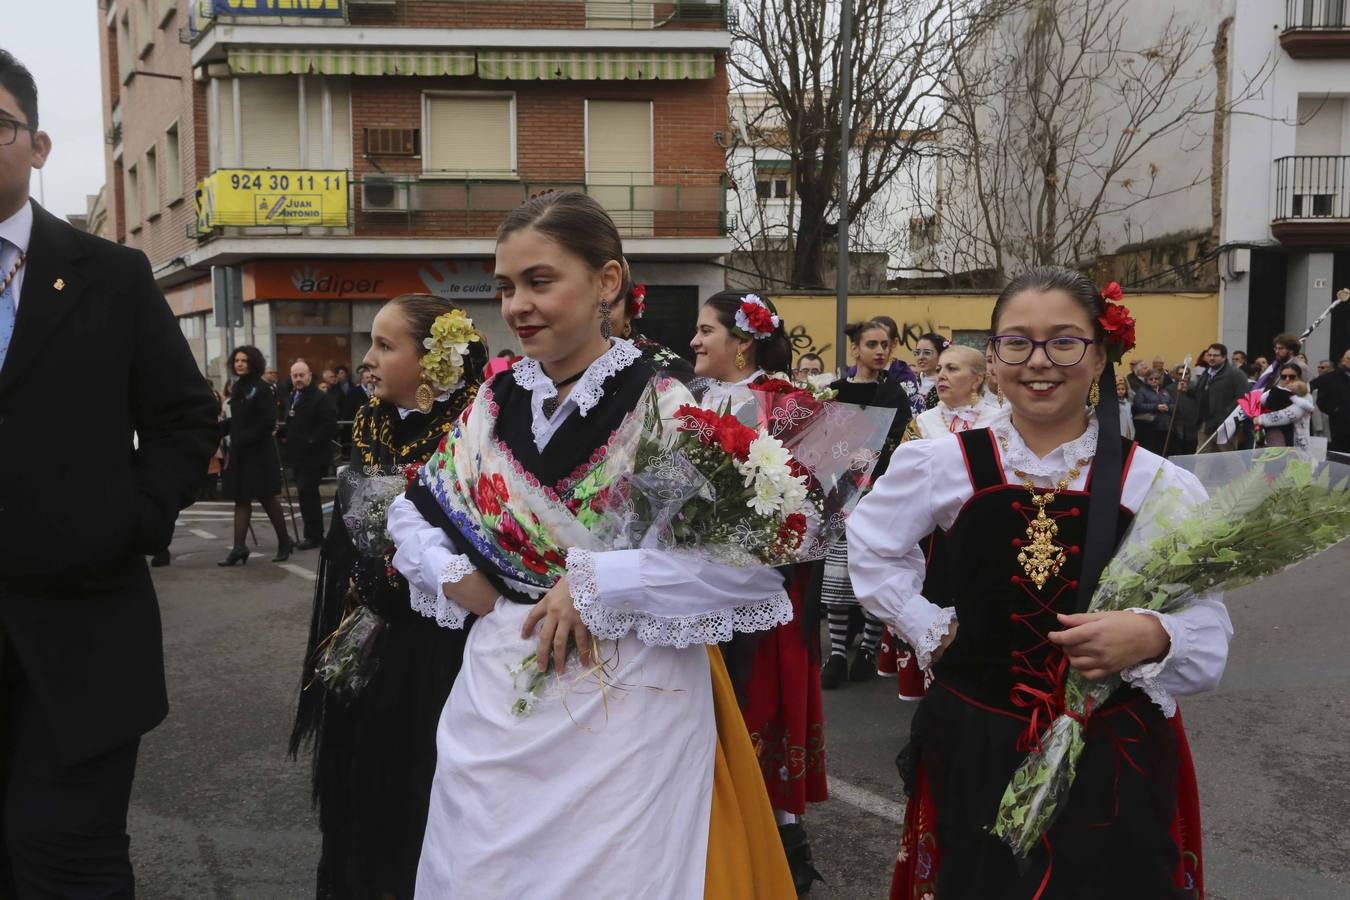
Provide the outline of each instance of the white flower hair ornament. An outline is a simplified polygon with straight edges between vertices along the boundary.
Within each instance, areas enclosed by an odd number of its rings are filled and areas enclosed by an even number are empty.
[[[735,331],[743,337],[764,340],[769,339],[781,324],[780,318],[770,310],[762,298],[755,294],[748,294],[741,298],[740,305],[735,314]]]

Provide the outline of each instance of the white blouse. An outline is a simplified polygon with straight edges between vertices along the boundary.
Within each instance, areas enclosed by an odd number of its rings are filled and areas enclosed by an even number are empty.
[[[896,449],[889,468],[859,505],[848,522],[850,576],[859,601],[915,649],[919,665],[926,669],[955,617],[955,609],[939,607],[922,596],[926,562],[918,543],[936,528],[949,529],[974,491],[956,435],[945,435],[933,440],[909,441]],[[1156,617],[1170,636],[1170,649],[1162,660],[1128,667],[1121,677],[1145,691],[1169,717],[1175,712],[1175,697],[1214,689],[1224,672],[1232,626],[1220,593],[1211,593],[1180,613],[1161,614],[1145,610],[1131,611]],[[990,428],[1008,444],[1000,454],[1005,480],[1016,485],[1015,469],[1027,473],[1038,486],[1050,488],[1080,460],[1093,456],[1099,431],[1094,417],[1083,435],[1040,458],[1031,451],[1007,417],[1001,417]],[[1137,512],[1159,471],[1163,485],[1179,488],[1197,504],[1207,497],[1196,477],[1144,449],[1136,448],[1122,491],[1122,506]],[[1068,488],[1082,491],[1090,472],[1085,465]]]
[[[917,416],[915,420],[916,429],[922,438],[929,439],[972,429],[985,427],[1001,415],[1007,415],[1006,411],[981,401],[977,404],[958,407],[949,407],[944,401]]]
[[[792,606],[779,573],[770,567],[741,568],[702,561],[688,555],[649,549],[594,552],[574,547],[567,554],[568,582],[577,611],[589,630],[599,638],[616,639],[631,631],[647,645],[679,647],[730,640],[732,633],[766,630],[792,621]],[[468,556],[457,553],[453,543],[438,526],[428,523],[404,495],[392,503],[388,515],[388,531],[396,546],[393,565],[409,581],[413,608],[447,628],[462,628],[469,611],[445,595],[444,586],[458,583],[476,570]],[[541,453],[570,414],[586,415],[603,397],[603,381],[641,357],[631,343],[615,339],[612,349],[592,363],[567,399],[550,418],[543,413],[542,400],[556,395],[556,389],[534,360],[525,358],[514,365],[518,385],[532,392],[533,435]]]

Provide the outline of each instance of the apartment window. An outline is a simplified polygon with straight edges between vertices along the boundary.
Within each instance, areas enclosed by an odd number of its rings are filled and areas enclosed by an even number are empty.
[[[515,96],[425,94],[424,98],[423,149],[424,169],[427,173],[466,178],[516,178],[515,117]]]
[[[651,235],[654,224],[653,157],[653,104],[649,101],[588,100],[586,107],[586,191],[608,210],[624,236]]]
[[[179,139],[179,123],[175,123],[166,130],[163,159],[165,191],[165,198],[170,204],[181,198],[183,194],[181,153]]]
[[[350,169],[352,162],[350,91],[347,80],[314,76],[261,76],[211,81],[209,111],[210,165],[213,169],[248,168],[303,168]]]
[[[143,176],[145,183],[145,213],[147,218],[153,218],[160,214],[160,200],[158,158],[157,149],[152,146],[145,153]]]
[[[138,229],[142,221],[139,176],[137,165],[133,164],[126,169],[125,182],[125,194],[126,212],[129,229],[134,230]]]
[[[119,20],[117,28],[117,55],[119,82],[124,84],[129,80],[133,67],[133,59],[131,43],[131,31],[129,15],[125,13]]]
[[[151,0],[135,0],[134,34],[137,39],[137,56],[141,58],[145,57],[153,47],[155,29],[150,4]]]
[[[756,197],[761,200],[785,200],[791,196],[790,160],[755,160],[755,171]]]

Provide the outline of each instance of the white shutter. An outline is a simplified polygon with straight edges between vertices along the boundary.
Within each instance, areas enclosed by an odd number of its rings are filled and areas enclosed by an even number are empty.
[[[294,169],[302,167],[299,150],[299,92],[297,76],[252,76],[239,79],[242,135],[242,168],[257,169]]]
[[[239,168],[240,162],[235,152],[235,143],[233,87],[234,79],[223,79],[213,82],[218,101],[214,109],[214,127],[218,136],[219,157],[215,162],[214,169],[224,169]]]
[[[631,236],[652,234],[653,229],[652,192],[649,188],[653,183],[652,106],[651,101],[625,101],[587,100],[586,168],[587,191],[609,211],[623,234]]]
[[[331,163],[325,165],[335,169],[351,170],[353,163],[353,142],[351,116],[350,80],[345,78],[327,78],[326,83],[329,89],[331,106]]]
[[[511,97],[492,97],[427,95],[423,136],[425,169],[429,173],[443,173],[466,178],[515,177],[516,168],[512,142],[514,104]]]

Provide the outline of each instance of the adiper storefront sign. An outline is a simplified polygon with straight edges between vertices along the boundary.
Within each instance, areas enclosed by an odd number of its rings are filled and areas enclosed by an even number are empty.
[[[332,261],[322,260],[263,261],[244,264],[245,296],[261,300],[307,299],[322,300],[386,300],[404,293],[425,293],[454,300],[491,300],[497,297],[492,259],[477,260],[412,260]]]

